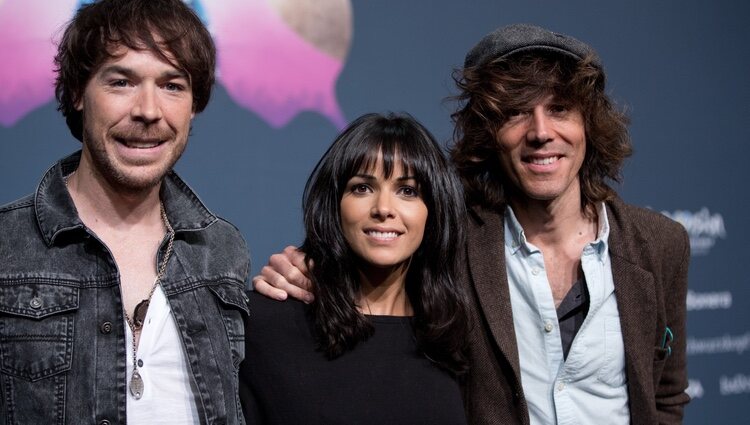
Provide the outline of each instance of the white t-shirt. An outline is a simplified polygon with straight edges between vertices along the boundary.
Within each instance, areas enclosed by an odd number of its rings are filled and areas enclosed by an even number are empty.
[[[152,296],[144,323],[137,352],[138,371],[144,383],[143,396],[137,401],[130,392],[129,385],[133,370],[132,333],[126,322],[127,380],[128,384],[127,397],[127,421],[128,425],[143,424],[199,424],[196,393],[188,371],[187,358],[167,299],[159,285]]]

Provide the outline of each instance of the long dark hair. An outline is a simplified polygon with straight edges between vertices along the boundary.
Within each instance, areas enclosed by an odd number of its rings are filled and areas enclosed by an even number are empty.
[[[455,122],[455,144],[451,151],[451,157],[463,182],[469,204],[497,208],[506,203],[507,181],[498,157],[499,147],[496,136],[506,120],[507,112],[524,108],[550,94],[581,109],[584,119],[587,145],[585,158],[579,173],[582,197],[581,202],[584,211],[591,212],[593,204],[612,198],[616,194],[607,184],[608,180],[619,181],[624,160],[633,153],[627,128],[628,119],[624,112],[617,109],[605,92],[605,74],[595,63],[593,56],[577,61],[565,56],[539,52],[528,52],[493,61],[487,64],[458,70],[453,75],[460,93],[455,99],[461,102],[460,109],[452,115]]]
[[[456,276],[458,268],[456,252],[460,251],[464,243],[464,206],[460,182],[431,134],[419,123],[408,115],[367,114],[356,119],[337,138],[318,163],[307,182],[304,193],[303,206],[306,235],[302,250],[306,253],[316,299],[311,308],[319,348],[330,358],[336,358],[373,334],[373,328],[369,321],[357,308],[356,303],[360,296],[360,286],[356,256],[344,238],[340,222],[340,203],[348,180],[360,171],[374,168],[381,154],[384,176],[389,178],[398,161],[403,169],[416,178],[422,198],[429,211],[422,243],[412,257],[406,279],[406,292],[415,313],[415,332],[419,348],[424,355],[439,365],[455,373],[465,370],[464,348],[467,328],[467,320],[464,294],[457,285]]]

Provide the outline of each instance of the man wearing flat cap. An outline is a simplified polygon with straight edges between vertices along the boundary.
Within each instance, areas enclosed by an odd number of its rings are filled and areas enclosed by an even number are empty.
[[[606,182],[619,180],[622,164],[632,152],[625,115],[616,109],[605,92],[605,77],[600,60],[590,46],[567,36],[529,25],[510,25],[485,36],[467,55],[464,68],[456,73],[461,108],[454,114],[456,142],[450,154],[463,181],[469,210],[464,283],[474,308],[469,343],[470,370],[464,380],[464,395],[469,421],[475,424],[679,424],[686,404],[685,323],[689,242],[684,228],[656,212],[625,204]],[[302,254],[290,248],[275,256],[254,282],[256,290],[277,298],[310,296],[299,289],[308,285],[299,269]]]
[[[465,65],[456,78],[463,107],[453,115],[456,125],[456,142],[450,153],[464,184],[469,207],[466,282],[475,306],[475,327],[470,337],[470,369],[465,388],[467,407],[473,423],[592,424],[632,424],[680,423],[686,402],[685,321],[689,245],[686,231],[680,225],[655,212],[625,204],[606,183],[618,180],[624,159],[632,153],[624,115],[615,109],[605,92],[605,77],[600,60],[589,46],[573,38],[530,25],[510,25],[485,36],[467,55]]]

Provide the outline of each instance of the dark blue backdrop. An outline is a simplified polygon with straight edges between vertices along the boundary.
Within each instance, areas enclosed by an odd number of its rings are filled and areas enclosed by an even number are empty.
[[[750,260],[746,243],[750,237],[746,211],[750,208],[745,161],[750,155],[750,137],[745,132],[750,111],[750,53],[747,47],[750,36],[748,3],[736,1],[597,2],[581,1],[554,2],[354,0],[354,34],[351,50],[335,89],[347,120],[369,111],[409,111],[447,144],[453,131],[449,116],[454,104],[443,100],[454,92],[450,72],[461,65],[466,51],[486,33],[501,25],[516,22],[533,23],[583,39],[596,48],[604,61],[611,95],[630,112],[635,153],[626,166],[624,183],[618,189],[625,200],[661,211],[683,222],[690,231],[694,253],[690,270],[689,321],[688,340],[691,403],[687,409],[686,424],[749,423],[747,406],[750,401],[750,305],[750,282],[743,270]],[[190,144],[177,169],[213,211],[235,223],[243,232],[251,248],[254,272],[258,271],[272,252],[300,241],[300,196],[307,174],[338,131],[325,117],[309,111],[278,130],[230,100],[223,87],[218,86],[209,108],[196,119]],[[78,148],[53,104],[44,105],[8,129],[0,126],[1,181],[0,203],[8,202],[33,190],[41,174],[58,158]]]

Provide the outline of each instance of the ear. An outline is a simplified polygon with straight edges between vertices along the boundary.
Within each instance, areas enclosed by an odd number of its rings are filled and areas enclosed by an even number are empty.
[[[77,100],[75,101],[74,106],[75,110],[79,112],[81,112],[83,109],[84,104],[83,100],[83,96],[79,96]]]

